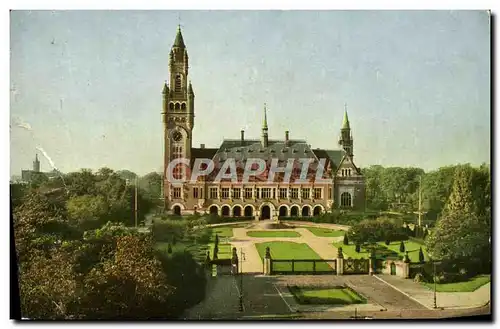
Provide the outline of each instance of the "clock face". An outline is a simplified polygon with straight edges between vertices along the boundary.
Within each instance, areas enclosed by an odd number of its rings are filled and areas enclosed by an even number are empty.
[[[176,142],[177,142],[181,141],[182,137],[182,135],[179,131],[175,131],[177,132],[174,132],[173,136],[173,140]]]

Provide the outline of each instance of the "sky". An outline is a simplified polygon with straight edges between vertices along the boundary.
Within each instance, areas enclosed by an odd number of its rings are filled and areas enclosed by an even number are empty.
[[[30,169],[37,151],[43,172],[51,170],[51,164],[38,148],[43,150],[61,172],[109,167],[115,170],[128,169],[141,175],[162,169],[162,86],[168,75],[168,55],[180,22],[190,61],[189,75],[195,94],[195,122],[193,146],[218,147],[223,138],[238,138],[243,128],[247,138],[260,138],[263,115],[263,103],[267,104],[270,139],[283,139],[285,130],[290,130],[290,138],[306,139],[313,148],[338,149],[338,138],[346,103],[354,142],[354,159],[359,168],[374,165],[420,167],[427,171],[450,164],[490,162],[490,17],[485,11],[13,11],[10,16],[10,175],[20,175],[22,169]]]

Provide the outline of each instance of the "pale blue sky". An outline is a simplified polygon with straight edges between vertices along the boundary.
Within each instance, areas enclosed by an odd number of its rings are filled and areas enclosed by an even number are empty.
[[[344,105],[348,103],[348,111],[354,138],[355,163],[361,167],[376,164],[387,166],[415,166],[430,170],[440,166],[464,162],[476,164],[490,161],[490,30],[488,13],[481,11],[231,11],[111,11],[37,12],[13,11],[11,17],[11,173],[19,176],[21,168],[30,169],[37,146],[44,148],[61,171],[67,172],[85,168],[97,169],[106,166],[116,170],[128,169],[141,174],[162,169],[161,89],[168,76],[168,54],[174,40],[179,14],[190,59],[190,77],[195,93],[195,113],[194,146],[218,147],[223,138],[239,138],[240,129],[245,128],[247,138],[260,136],[263,102],[268,103],[269,138],[284,138],[284,130],[290,130],[290,138],[304,138],[315,148],[336,149]],[[14,126],[19,121],[30,123],[33,133]],[[42,158],[42,171],[50,170],[49,162]]]

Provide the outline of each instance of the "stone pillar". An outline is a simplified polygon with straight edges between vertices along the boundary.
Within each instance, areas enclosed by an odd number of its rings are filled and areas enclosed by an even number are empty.
[[[370,254],[369,263],[369,274],[372,275],[374,274],[376,260],[375,251],[376,250],[372,249]]]
[[[336,266],[337,275],[343,275],[343,267],[344,259],[343,254],[342,247],[339,247],[338,250],[338,252]]]
[[[410,260],[408,255],[408,251],[406,251],[402,268],[403,270],[402,277],[406,279],[407,278],[409,278],[409,274]]]
[[[267,246],[264,261],[263,270],[263,274],[266,275],[271,275],[271,259],[270,248],[268,247]]]
[[[231,267],[231,274],[234,275],[238,274],[239,272],[239,260],[237,255],[237,251],[235,247],[234,246],[232,250]]]

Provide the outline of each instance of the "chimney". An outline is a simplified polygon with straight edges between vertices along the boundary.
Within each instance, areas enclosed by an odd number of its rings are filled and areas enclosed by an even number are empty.
[[[241,144],[243,144],[244,140],[244,130],[241,130]]]
[[[285,146],[288,146],[289,138],[289,131],[287,131],[289,130],[285,131]]]
[[[205,144],[200,144],[200,149],[205,149]]]

